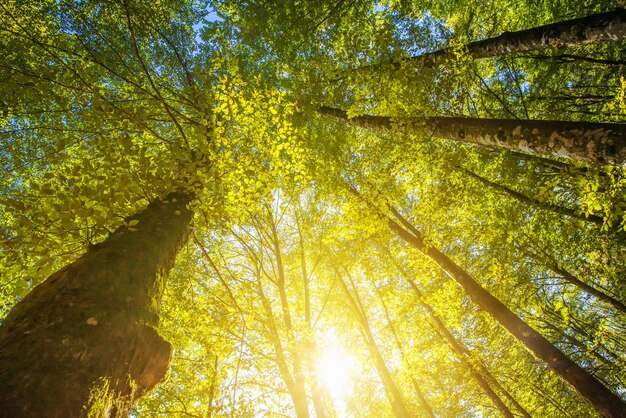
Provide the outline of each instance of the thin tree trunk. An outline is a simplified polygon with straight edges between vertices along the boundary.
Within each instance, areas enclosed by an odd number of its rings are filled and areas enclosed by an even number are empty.
[[[418,298],[418,302],[422,308],[426,311],[431,319],[435,324],[435,328],[441,336],[450,346],[458,358],[470,372],[470,373],[484,392],[505,417],[513,418],[514,416],[511,412],[508,407],[495,392],[486,380],[477,369],[470,361],[471,354],[467,348],[455,338],[438,316],[432,307],[425,302],[424,296],[412,279],[409,279],[403,271],[400,271]],[[398,345],[399,341],[391,323],[389,323]],[[386,317],[390,321],[387,309],[383,301],[383,306]],[[525,416],[529,416],[526,412]],[[495,380],[493,376],[490,377]],[[525,413],[526,411],[522,408]]]
[[[304,245],[304,239],[301,222],[299,214],[300,204],[298,201],[298,207],[295,212],[295,218],[297,226],[298,240],[301,268],[301,274],[304,292],[304,304],[305,322],[308,328],[311,329],[311,318],[310,295],[309,283],[310,281],[308,272],[307,271],[306,256]]]
[[[586,56],[571,54],[547,55],[549,54],[535,54],[534,53],[521,55],[525,58],[541,61],[555,61],[558,63],[585,62],[610,66],[614,67],[618,67],[626,65],[626,60],[599,59]],[[608,95],[603,97],[609,97]]]
[[[559,173],[573,166],[563,162],[548,158],[535,154],[529,154],[513,150],[509,150],[510,155],[514,157],[519,160],[524,160],[526,163],[533,162],[537,163],[552,169],[553,170],[558,170]]]
[[[499,391],[506,397],[525,418],[531,417],[524,407],[520,405],[516,399],[505,389],[482,362],[478,361],[478,371],[470,360],[473,357],[471,352],[459,341],[454,336],[448,329],[432,307],[427,303],[424,295],[407,273],[397,262],[388,250],[384,249],[387,251],[387,257],[391,260],[402,276],[407,282],[418,298],[418,303],[426,312],[434,324],[434,328],[438,333],[452,348],[457,355],[460,361],[465,364],[479,385],[506,417],[510,415],[510,411],[500,398],[491,388],[489,382],[496,386]]]
[[[357,293],[356,292],[356,287],[354,296],[341,276],[337,272],[338,279],[347,298],[351,306],[359,324],[359,328],[375,366],[383,383],[385,390],[395,416],[401,418],[409,418],[413,416],[409,411],[399,390],[395,383],[391,374],[377,345],[365,314],[364,308]]]
[[[387,306],[380,290],[376,288],[377,293],[381,302],[387,323],[395,342],[397,348],[400,354],[402,361],[407,369],[410,369],[410,365],[402,343],[397,332],[392,320]],[[435,418],[434,413],[418,383],[414,376],[410,377],[420,404],[425,413],[428,417]]]
[[[472,357],[471,353],[461,342],[460,343],[448,329],[432,307],[425,302],[424,296],[413,280],[404,277],[418,297],[418,303],[427,313],[435,325],[435,327],[452,348],[457,355],[461,362],[465,364],[474,378],[485,393],[494,403],[504,416],[513,417],[512,413],[491,387],[487,380],[496,383],[507,399],[509,399],[524,417],[530,418],[530,414],[518,403],[516,399],[500,386],[497,380],[485,367],[481,367],[481,371],[477,370],[470,360]],[[485,373],[485,378],[481,375]]]
[[[304,399],[303,404],[307,406],[306,415],[308,417],[308,403],[306,395],[305,384],[298,345],[294,332],[286,290],[286,282],[283,262],[282,259],[282,252],[276,224],[272,212],[268,212],[268,217],[271,233],[270,239],[276,262],[276,267],[278,275],[277,280],[281,304],[281,308],[287,334],[288,343],[288,347],[291,353],[294,383],[296,392],[298,397]]]
[[[489,180],[467,169],[461,167],[461,169],[464,173],[477,180],[483,184],[494,189],[502,192],[519,201],[528,205],[547,210],[557,214],[566,216],[584,221],[602,225],[604,222],[603,218],[595,215],[585,216],[572,209],[540,201],[531,197],[527,196],[508,187]]]
[[[536,254],[531,250],[522,249],[522,252],[534,259],[541,261],[548,269],[562,277],[565,281],[574,286],[575,286],[593,296],[599,300],[614,307],[614,308],[623,313],[626,313],[626,305],[614,297],[609,295],[598,289],[584,282],[564,268],[559,266],[553,255],[549,254],[547,250],[535,245],[535,247],[540,254]],[[529,242],[532,242],[528,236]]]
[[[209,396],[207,409],[206,416],[207,418],[211,418],[217,408],[213,405],[216,388],[216,383],[218,374],[218,370],[219,360],[218,356],[215,356],[214,365],[214,371],[211,379],[211,383],[209,389]]]
[[[619,370],[620,366],[614,360],[616,359],[608,358],[611,354],[604,355],[597,350],[602,347],[591,348],[577,338],[569,334],[552,323],[549,319],[542,316],[536,319],[542,323],[537,326],[549,332],[552,332],[556,338],[566,344],[579,350],[581,354],[589,353],[600,362],[608,367]],[[620,361],[618,357],[616,361]]]
[[[271,303],[265,294],[261,280],[261,273],[257,271],[257,290],[267,316],[268,338],[273,345],[276,357],[276,362],[284,382],[294,405],[295,413],[298,418],[309,418],[308,405],[305,392],[299,388],[289,369],[285,351],[282,344]]]
[[[320,386],[318,380],[315,376],[315,369],[314,362],[318,354],[318,348],[311,320],[311,305],[309,283],[310,280],[306,260],[305,244],[304,239],[301,222],[298,212],[300,206],[298,203],[298,208],[295,213],[297,228],[299,251],[300,255],[301,275],[304,292],[303,291],[305,313],[306,339],[305,365],[308,373],[311,392],[316,418],[326,418],[326,406],[323,397],[323,390]]]
[[[357,126],[376,129],[390,129],[396,125],[410,131],[424,125],[435,136],[454,141],[469,143],[494,149],[505,149],[527,153],[559,157],[602,164],[626,165],[626,125],[605,123],[555,121],[453,117],[427,117],[423,118],[411,117],[393,117],[366,115],[349,118],[346,112],[340,109],[324,106],[317,110],[322,114],[341,119]]]
[[[257,292],[266,313],[267,339],[273,346],[276,358],[275,361],[293,403],[296,416],[299,418],[309,418],[308,403],[305,390],[298,381],[292,373],[290,369],[286,351],[281,340],[277,322],[271,302],[265,293],[261,279],[262,259],[258,258],[251,247],[248,242],[231,230],[231,232],[242,246],[246,249],[256,265],[256,284]],[[281,308],[284,319],[285,312],[281,303]]]
[[[584,17],[513,32],[504,32],[499,36],[469,43],[464,48],[470,56],[476,59],[532,51],[570,47],[594,43],[622,40],[626,38],[626,10],[621,9]],[[455,59],[455,48],[446,48],[440,50],[412,57],[402,61],[393,61],[394,67],[399,68],[403,62],[417,63],[429,67],[435,66]]]
[[[185,207],[192,196],[179,192],[169,194],[163,201],[156,199],[144,210],[128,219],[132,227],[121,226],[103,242],[90,248],[84,255],[40,284],[18,303],[3,322],[0,331],[0,417],[79,417],[90,413],[96,416],[125,416],[132,403],[164,379],[169,366],[171,347],[154,329],[158,322],[160,303],[168,273],[173,265],[177,253],[187,239],[192,212]]]
[[[626,416],[626,405],[623,400],[618,397],[592,376],[526,323],[483,287],[469,274],[444,254],[432,246],[426,245],[420,232],[395,210],[391,208],[392,212],[408,231],[390,218],[387,218],[389,226],[398,236],[433,260],[454,280],[459,284],[472,299],[476,303],[487,312],[502,326],[514,336],[539,358],[545,361],[551,369],[567,382],[582,396],[586,399],[605,417],[616,418]]]
[[[560,275],[569,283],[576,286],[600,300],[613,306],[613,307],[621,312],[626,313],[626,306],[622,303],[611,296],[585,283],[567,271],[555,265],[548,265],[547,267],[554,272]]]

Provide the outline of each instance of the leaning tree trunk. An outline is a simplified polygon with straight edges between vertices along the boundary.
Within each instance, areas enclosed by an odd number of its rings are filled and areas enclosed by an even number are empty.
[[[390,402],[393,413],[397,418],[410,418],[413,416],[409,410],[398,387],[394,381],[392,376],[378,347],[373,333],[370,326],[356,286],[352,283],[354,290],[354,296],[341,276],[337,271],[338,279],[359,324],[359,330],[362,336],[383,384],[386,394]]]
[[[626,314],[626,305],[615,298],[588,284],[582,281],[566,270],[556,265],[546,265],[551,270],[556,273],[561,275],[564,280],[571,284],[576,286],[597,298],[599,300],[611,305],[616,309]]]
[[[376,288],[387,323],[386,325],[389,329],[393,337],[396,347],[398,350],[404,368],[407,370],[411,370],[411,365],[409,361],[403,345],[398,334],[382,294],[379,289],[374,286]],[[418,383],[417,379],[411,374],[411,380],[417,397],[423,413],[430,418],[436,418],[431,406],[430,405]]]
[[[424,294],[420,291],[414,281],[405,276],[405,280],[407,281],[418,297],[418,303],[427,313],[441,337],[448,343],[459,359],[468,369],[473,377],[484,392],[492,401],[505,417],[513,416],[510,410],[502,400],[496,393],[487,380],[493,383],[499,384],[496,378],[479,361],[477,368],[471,361],[472,355],[470,351],[459,341],[454,336],[439,317],[433,308],[425,302]],[[502,392],[524,417],[530,418],[529,413],[518,403],[516,399],[500,386]]]
[[[537,199],[525,195],[506,186],[487,179],[467,169],[460,167],[461,171],[473,178],[477,180],[484,185],[498,191],[502,192],[524,204],[549,211],[559,215],[563,215],[583,221],[590,222],[600,225],[604,224],[604,219],[601,217],[593,214],[586,216],[572,209],[547,202],[543,202]]]
[[[433,260],[454,280],[458,283],[471,298],[475,302],[537,357],[546,362],[549,367],[586,399],[605,417],[611,418],[626,417],[626,403],[563,353],[554,345],[525,322],[477,282],[473,277],[444,254],[435,248],[426,244],[420,232],[405,219],[395,209],[391,208],[393,214],[407,230],[391,219],[387,218],[389,226],[398,236]]]
[[[125,416],[132,403],[166,378],[172,346],[155,331],[166,277],[174,262],[177,252],[186,241],[192,213],[185,205],[191,200],[189,195],[175,191],[162,200],[155,200],[144,210],[128,219],[129,225],[120,227],[103,242],[90,248],[84,255],[43,282],[18,303],[3,322],[0,331],[0,418],[40,417]]]
[[[612,11],[546,25],[514,32],[504,32],[499,36],[469,43],[465,46],[465,50],[471,57],[476,59],[525,52],[570,47],[594,43],[622,40],[626,38],[626,10],[622,9]],[[390,63],[396,68],[400,68],[403,62],[417,63],[427,67],[431,67],[456,59],[454,47],[439,50],[415,56],[399,61],[394,61]]]
[[[475,118],[465,117],[393,117],[366,115],[349,118],[344,110],[323,106],[318,109],[321,114],[332,116],[361,127],[379,129],[391,129],[394,125],[409,131],[424,127],[437,137],[460,142],[469,143],[493,149],[506,149],[526,153],[559,157],[602,164],[626,165],[626,125],[607,123],[528,120]]]

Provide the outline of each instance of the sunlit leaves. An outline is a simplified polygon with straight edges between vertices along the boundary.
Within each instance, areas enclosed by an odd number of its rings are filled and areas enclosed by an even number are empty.
[[[34,285],[121,226],[132,231],[141,226],[127,217],[151,200],[176,188],[194,191],[194,240],[182,253],[166,290],[160,331],[175,347],[171,379],[136,409],[137,416],[293,414],[293,398],[287,391],[299,364],[309,405],[316,376],[311,364],[333,337],[359,364],[349,397],[334,409],[338,416],[391,416],[392,410],[363,332],[364,315],[392,377],[412,411],[423,412],[413,384],[417,382],[436,413],[442,416],[495,415],[496,411],[462,361],[488,368],[502,387],[536,416],[590,415],[588,407],[495,324],[448,276],[422,255],[394,239],[383,216],[392,205],[424,231],[426,243],[443,250],[516,313],[618,392],[623,390],[623,318],[550,269],[549,262],[624,300],[624,168],[603,168],[449,143],[433,136],[426,128],[407,134],[405,116],[443,115],[584,120],[623,116],[624,82],[618,65],[590,61],[581,54],[619,61],[621,46],[587,47],[565,56],[554,53],[471,61],[461,46],[472,40],[604,7],[605,2],[534,4],[513,10],[495,2],[438,2],[425,11],[423,2],[336,2],[300,1],[289,3],[215,1],[221,21],[206,23],[201,38],[194,32],[207,4],[178,2],[18,2],[0,5],[0,162],[1,316]],[[393,116],[392,129],[386,133],[358,128],[315,114],[319,104],[341,104],[351,117],[365,113]],[[467,170],[537,200],[605,219],[602,227],[531,206],[466,174]],[[391,61],[445,46],[455,47],[454,57],[436,68]],[[422,298],[471,353],[458,358],[435,328]],[[362,301],[361,322],[346,293]],[[276,241],[281,249],[284,279],[280,278]],[[416,295],[406,279],[411,279],[425,296]],[[349,282],[349,293],[342,290],[339,279]],[[330,397],[321,395],[332,416]]]

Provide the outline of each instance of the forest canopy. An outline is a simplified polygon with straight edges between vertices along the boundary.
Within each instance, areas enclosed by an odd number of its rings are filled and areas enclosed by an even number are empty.
[[[0,2],[0,417],[450,417],[625,417],[626,405],[626,10],[607,0],[492,1],[318,0],[268,1],[194,0],[10,0]]]

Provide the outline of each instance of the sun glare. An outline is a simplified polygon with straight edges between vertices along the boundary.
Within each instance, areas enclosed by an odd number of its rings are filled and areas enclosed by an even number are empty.
[[[328,348],[320,354],[317,364],[317,375],[319,382],[329,393],[334,399],[343,401],[351,391],[356,365],[354,357],[342,347],[335,345]]]

